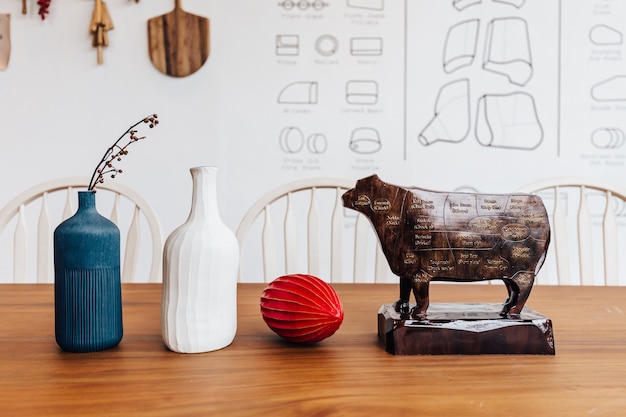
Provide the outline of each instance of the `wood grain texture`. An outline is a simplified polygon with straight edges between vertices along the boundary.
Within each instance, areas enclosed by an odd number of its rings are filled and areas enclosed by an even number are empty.
[[[528,194],[484,194],[434,191],[413,187],[403,187],[384,182],[375,174],[358,180],[355,186],[343,195],[344,206],[360,212],[370,220],[377,234],[386,258],[393,273],[400,277],[400,295],[396,309],[417,318],[424,315],[429,305],[429,285],[431,281],[481,281],[499,279],[504,281],[509,293],[501,312],[503,316],[520,314],[531,291],[536,273],[543,264],[550,239],[550,231],[548,215],[540,197]],[[411,291],[417,304],[410,313],[409,304]]]
[[[11,52],[11,38],[10,34],[11,30],[10,27],[11,17],[9,13],[0,13],[0,71],[3,71],[7,69],[9,63]]]
[[[333,336],[314,346],[297,346],[282,341],[264,325],[258,303],[264,284],[239,284],[239,330],[232,345],[222,350],[204,354],[188,355],[169,352],[160,337],[161,284],[125,284],[123,289],[125,337],[117,348],[97,353],[73,354],[60,351],[54,341],[53,286],[46,284],[7,284],[0,286],[0,403],[5,416],[230,416],[454,416],[495,415],[528,416],[614,416],[626,414],[626,287],[536,287],[528,305],[553,318],[557,356],[392,356],[378,346],[376,326],[377,309],[397,297],[397,284],[334,284],[345,306],[344,324]],[[506,291],[501,285],[432,284],[432,299],[442,302],[500,302]]]
[[[151,61],[158,70],[164,74],[176,77],[185,77],[199,70],[208,58],[210,51],[209,19],[204,17],[185,12],[177,6],[172,12],[149,19],[148,25],[149,52]]]

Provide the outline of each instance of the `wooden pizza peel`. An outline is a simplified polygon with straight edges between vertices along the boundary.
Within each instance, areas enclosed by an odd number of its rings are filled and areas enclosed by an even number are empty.
[[[209,56],[210,48],[209,19],[183,11],[180,4],[181,0],[175,0],[175,6],[174,10],[166,14],[149,19],[148,25],[149,52],[151,61],[158,70],[164,74],[176,77],[185,77],[199,70]]]
[[[8,66],[10,55],[11,48],[10,33],[10,14],[4,13],[0,13],[0,70],[5,70]]]

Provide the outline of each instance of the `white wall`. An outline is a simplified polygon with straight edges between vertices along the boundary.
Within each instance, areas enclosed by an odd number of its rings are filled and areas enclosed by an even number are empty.
[[[51,178],[91,174],[103,151],[132,123],[149,113],[158,113],[161,123],[145,143],[136,144],[121,165],[125,172],[116,179],[140,190],[160,216],[165,236],[187,218],[191,187],[188,167],[211,164],[220,167],[220,206],[224,220],[234,231],[248,206],[268,189],[292,179],[319,175],[361,178],[375,171],[390,182],[447,190],[469,185],[481,191],[508,192],[534,179],[554,175],[592,175],[624,183],[624,164],[625,150],[592,148],[588,139],[597,126],[614,126],[624,130],[624,108],[618,101],[599,111],[589,97],[590,84],[623,71],[623,45],[611,47],[613,60],[596,61],[604,50],[588,43],[589,29],[598,24],[610,24],[626,32],[622,2],[580,1],[574,5],[557,1],[528,0],[522,9],[487,1],[462,11],[452,9],[451,3],[439,0],[387,0],[380,11],[354,9],[346,0],[327,0],[322,11],[285,11],[279,1],[239,0],[182,1],[185,10],[211,19],[211,56],[196,74],[179,79],[163,75],[153,67],[148,57],[147,19],[171,11],[173,0],[109,0],[107,4],[116,29],[109,32],[110,47],[104,49],[104,64],[98,65],[88,29],[93,9],[93,1],[53,0],[49,16],[41,22],[34,1],[30,0],[28,15],[21,15],[21,1],[2,2],[0,12],[12,14],[12,49],[9,69],[0,73],[0,142],[4,163],[0,165],[1,206],[25,188]],[[499,16],[522,16],[529,24],[535,77],[526,88],[536,96],[546,129],[541,146],[534,151],[481,147],[472,136],[460,143],[422,146],[416,137],[433,112],[437,89],[451,78],[440,72],[443,39],[449,26],[470,16],[487,20]],[[328,151],[322,154],[285,154],[278,145],[279,131],[289,125],[299,126],[306,135],[320,131],[328,137]],[[315,106],[283,105],[276,102],[276,93],[290,81],[313,80],[319,84],[319,101]],[[346,80],[377,80],[381,98],[375,106],[356,108],[344,102]],[[358,156],[348,148],[348,139],[355,126],[376,126],[384,142],[379,153]],[[349,53],[349,40],[354,37],[384,37],[384,55],[369,59],[356,58]],[[275,55],[275,41],[277,34],[298,34],[302,42],[299,56],[287,58]],[[313,42],[325,33],[337,37],[340,49],[334,57],[321,57],[313,51]],[[511,84],[480,78],[481,85],[512,92]],[[463,76],[478,80],[479,75],[467,72]]]
[[[106,2],[116,28],[109,32],[110,47],[104,49],[104,63],[98,66],[88,30],[94,2],[84,1],[54,0],[45,22],[38,18],[35,2],[29,2],[29,15],[21,15],[21,2],[3,4],[1,11],[12,14],[12,51],[8,69],[0,74],[0,140],[6,163],[0,166],[2,181],[1,203],[5,203],[21,190],[44,180],[63,176],[90,175],[105,149],[132,123],[153,112],[158,113],[161,122],[158,128],[150,132],[148,141],[133,146],[122,166],[125,173],[117,178],[142,192],[161,216],[165,233],[184,220],[188,210],[190,186],[189,167],[204,164],[221,166],[223,186],[242,168],[229,163],[222,144],[229,139],[223,121],[231,111],[221,105],[225,79],[236,74],[226,63],[232,50],[224,47],[223,39],[228,38],[229,2],[189,2],[184,9],[211,18],[212,51],[208,62],[200,71],[188,77],[178,79],[161,74],[151,64],[148,54],[147,19],[172,10],[173,1],[135,1],[115,0]],[[225,215],[233,227],[238,218]]]

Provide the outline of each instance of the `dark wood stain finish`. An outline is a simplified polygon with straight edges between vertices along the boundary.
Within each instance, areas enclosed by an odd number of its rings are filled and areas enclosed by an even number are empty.
[[[550,239],[550,230],[547,212],[540,197],[527,194],[478,194],[429,191],[415,187],[405,188],[383,182],[375,175],[359,180],[354,188],[346,192],[343,197],[344,206],[363,213],[372,222],[391,270],[400,277],[400,298],[394,307],[408,318],[426,318],[429,304],[429,285],[431,281],[479,281],[499,279],[503,281],[509,294],[502,308],[501,316],[516,318],[521,313],[532,289],[535,276],[545,259]],[[416,306],[409,309],[409,299],[412,290],[416,300]]]

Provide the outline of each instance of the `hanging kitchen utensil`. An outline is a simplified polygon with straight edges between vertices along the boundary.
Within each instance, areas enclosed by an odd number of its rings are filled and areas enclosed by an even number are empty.
[[[103,60],[103,47],[109,46],[108,36],[107,32],[114,28],[113,23],[107,10],[106,3],[100,0],[95,0],[95,6],[90,25],[90,31],[93,36],[92,45],[97,48],[97,60],[98,64],[102,64]]]
[[[166,14],[149,19],[148,24],[149,52],[151,61],[158,70],[164,74],[176,77],[185,77],[197,71],[208,58],[210,50],[209,19],[183,11],[180,4],[180,0],[175,0],[175,6],[174,10]]]
[[[5,70],[8,66],[10,55],[11,48],[10,35],[10,14],[6,13],[0,13],[0,70]]]

